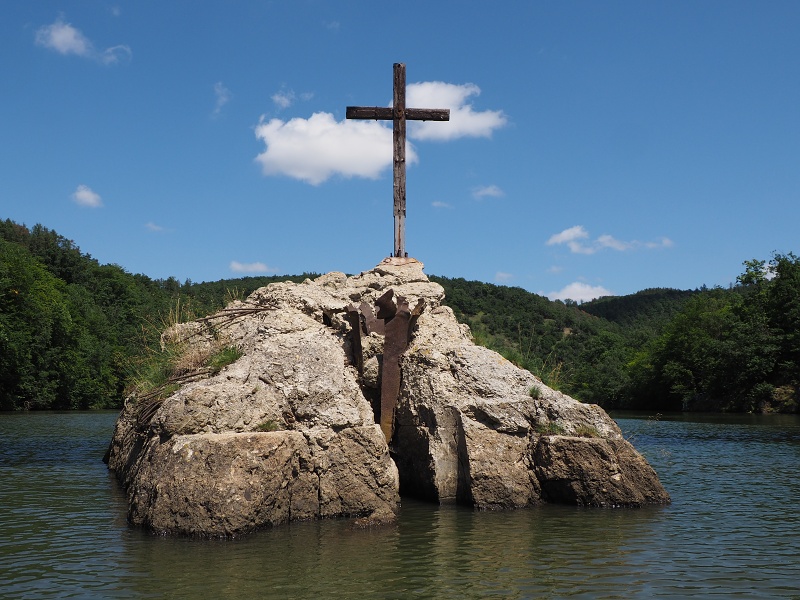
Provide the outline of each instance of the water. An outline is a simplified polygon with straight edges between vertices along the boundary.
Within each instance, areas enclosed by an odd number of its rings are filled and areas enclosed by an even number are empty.
[[[671,506],[627,511],[550,506],[515,512],[479,513],[456,507],[437,507],[405,499],[397,526],[359,531],[346,521],[302,523],[264,531],[233,541],[155,537],[126,525],[124,496],[100,459],[109,441],[116,413],[88,413],[0,414],[0,598],[482,598],[800,598],[800,480],[796,475],[800,456],[800,416],[666,416],[657,421],[618,415],[617,421],[655,468],[674,500]]]

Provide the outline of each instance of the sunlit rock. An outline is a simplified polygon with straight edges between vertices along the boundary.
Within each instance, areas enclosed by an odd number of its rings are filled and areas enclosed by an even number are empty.
[[[188,373],[166,397],[129,397],[115,429],[107,461],[127,490],[130,522],[159,532],[208,535],[234,535],[295,520],[354,516],[369,524],[392,521],[400,507],[400,492],[441,503],[457,502],[483,509],[519,508],[546,502],[599,506],[637,506],[670,501],[655,472],[622,436],[614,421],[598,406],[582,404],[549,388],[493,351],[474,345],[467,326],[459,324],[443,302],[443,288],[425,277],[421,263],[413,259],[388,259],[372,270],[353,277],[334,272],[302,283],[275,283],[199,322],[176,326],[164,334],[167,342],[183,344],[184,351],[212,347],[221,340],[239,349],[241,356],[220,371]],[[388,443],[380,427],[383,334],[368,330],[373,304],[389,290],[422,312],[411,319],[408,347],[398,360],[401,375]],[[363,327],[353,328],[352,311],[361,305]]]

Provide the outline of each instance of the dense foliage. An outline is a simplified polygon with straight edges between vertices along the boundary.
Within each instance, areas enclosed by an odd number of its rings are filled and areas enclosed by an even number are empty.
[[[599,403],[606,408],[635,408],[656,410],[797,411],[800,379],[800,259],[791,254],[774,256],[770,262],[749,260],[735,287],[697,290],[649,289],[629,296],[603,298],[586,304],[552,301],[519,288],[431,276],[446,289],[446,304],[471,328],[477,342],[490,347],[541,377],[545,383],[587,402]],[[158,280],[128,273],[118,265],[102,265],[78,249],[73,242],[38,224],[31,229],[8,220],[0,222],[0,410],[118,407],[131,380],[152,355],[165,324],[194,316],[203,316],[271,282],[281,280],[300,281],[314,275],[255,277],[199,283]]]
[[[680,309],[693,293],[666,289],[646,290],[630,296],[606,298],[585,304],[555,302],[519,288],[499,286],[484,283],[439,277],[430,277],[445,288],[446,302],[454,311],[459,320],[470,325],[477,342],[497,350],[505,357],[540,377],[546,384],[585,401],[618,408],[630,404],[631,385],[629,365],[637,349],[655,337],[660,330]]]
[[[793,412],[798,411],[798,391],[800,384],[800,259],[791,254],[775,255],[769,264],[756,260],[745,262],[746,270],[738,279],[739,285],[729,290],[710,290],[696,296],[664,327],[662,332],[637,352],[629,367],[631,385],[627,401],[629,406],[655,406],[670,410],[776,411]]]
[[[162,329],[176,310],[184,317],[206,314],[221,306],[228,295],[243,295],[277,278],[247,278],[196,286],[188,281],[182,284],[174,278],[154,280],[142,275],[133,275],[116,265],[102,265],[79,249],[73,242],[40,225],[29,228],[7,220],[0,222],[0,410],[102,408],[119,406],[130,378],[156,345]]]
[[[745,262],[746,269],[732,288],[689,291],[650,289],[629,296],[603,298],[584,304],[552,302],[518,288],[505,288],[477,282],[436,278],[446,289],[449,303],[460,319],[472,326],[476,340],[501,352],[504,356],[540,376],[548,384],[584,401],[597,403],[606,408],[627,408],[680,411],[797,412],[800,398],[800,259],[792,254],[776,254],[770,262],[755,260]]]

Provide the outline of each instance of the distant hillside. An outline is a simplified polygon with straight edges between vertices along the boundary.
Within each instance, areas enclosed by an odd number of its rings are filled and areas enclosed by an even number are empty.
[[[538,375],[546,383],[581,400],[612,408],[663,410],[797,411],[800,377],[800,259],[791,254],[774,256],[770,262],[750,260],[736,288],[701,290],[648,289],[628,296],[604,298],[580,305],[551,300],[519,288],[431,275],[446,291],[445,301],[460,321],[469,325],[477,342],[498,351],[508,359]],[[167,323],[203,316],[274,281],[301,281],[316,274],[249,277],[200,283],[159,280],[128,272],[116,265],[102,265],[65,238],[39,224],[31,228],[8,221],[0,221],[0,410],[119,407],[130,382],[160,352],[159,335]]]
[[[554,302],[521,289],[441,277],[431,277],[446,289],[446,303],[452,307],[460,320],[470,325],[477,340],[541,377],[546,383],[584,401],[597,403],[606,408],[633,408],[651,410],[695,410],[749,412],[797,412],[800,407],[800,259],[792,254],[774,256],[770,262],[751,260],[735,288],[687,291],[661,288],[649,289],[628,296],[608,297],[580,305]]]
[[[672,319],[698,291],[680,290],[668,288],[649,288],[630,295],[605,297],[581,304],[581,310],[615,323],[625,327],[634,327],[639,326],[650,327],[662,325]]]
[[[446,289],[445,303],[453,309],[459,319],[470,326],[477,342],[497,351],[510,360],[538,375],[546,384],[587,402],[597,403],[609,407],[623,405],[622,397],[628,381],[624,366],[632,359],[637,342],[628,339],[631,329],[583,310],[586,305],[553,301],[517,287],[500,286],[479,282],[433,276],[432,280],[439,282]],[[643,314],[636,319],[639,326],[647,325],[650,331],[656,330],[657,326],[646,319],[648,312],[642,302],[635,305]]]

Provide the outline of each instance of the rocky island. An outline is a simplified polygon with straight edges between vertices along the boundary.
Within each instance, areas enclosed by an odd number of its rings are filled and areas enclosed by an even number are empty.
[[[106,460],[126,490],[130,523],[161,533],[230,536],[295,520],[352,517],[360,523],[392,522],[399,510],[401,494],[441,503],[461,503],[480,510],[521,508],[548,502],[604,507],[634,507],[671,501],[653,469],[622,435],[617,425],[599,406],[584,404],[548,387],[495,352],[474,344],[467,326],[460,324],[443,301],[444,290],[425,276],[421,262],[391,257],[371,270],[351,277],[335,272],[301,283],[273,283],[201,320],[174,326],[163,333],[164,343],[178,344],[186,357],[208,355],[214,348],[235,347],[239,358],[219,371],[188,367],[175,390],[156,398],[129,397],[117,422]]]

